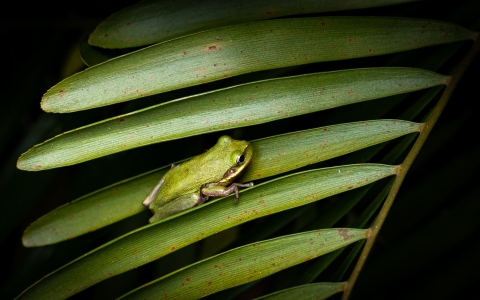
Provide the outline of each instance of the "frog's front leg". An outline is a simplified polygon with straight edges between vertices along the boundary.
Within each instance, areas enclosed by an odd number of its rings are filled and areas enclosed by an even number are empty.
[[[239,187],[250,187],[254,185],[252,182],[243,184],[241,183],[233,183],[229,186],[223,186],[218,183],[211,183],[205,184],[201,187],[199,201],[197,205],[201,204],[209,199],[209,197],[220,196],[226,196],[235,193],[235,200],[238,201],[239,197]]]
[[[149,220],[150,223],[152,223],[165,218],[172,215],[191,208],[195,206],[199,202],[200,197],[198,193],[192,193],[194,194],[189,194],[181,196],[169,202],[162,206],[156,207],[150,207],[154,214]]]

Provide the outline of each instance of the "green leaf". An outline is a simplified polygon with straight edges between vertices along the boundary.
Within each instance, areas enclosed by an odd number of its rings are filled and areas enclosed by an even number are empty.
[[[359,240],[366,238],[369,230],[351,229],[327,229],[291,235],[251,244],[237,248],[201,261],[151,282],[130,292],[120,298],[127,299],[159,299],[163,297],[185,299],[198,299],[222,290],[260,279],[287,268],[317,257],[348,245]]]
[[[320,199],[365,185],[397,173],[397,166],[366,164],[321,169],[303,172],[287,176],[267,182],[245,190],[241,193],[239,202],[235,202],[233,196],[220,199],[178,214],[159,222],[148,225],[114,240],[84,255],[40,280],[20,295],[18,299],[63,299],[81,291],[99,282],[157,259],[188,245],[218,232],[260,217],[316,201]]]
[[[295,279],[294,284],[304,284],[312,282],[317,277],[343,252],[343,249],[340,249],[324,256],[319,259],[315,260],[306,270]],[[381,205],[388,194],[394,182],[393,178],[382,190],[368,206],[362,213],[354,223],[353,226],[356,227],[363,228],[372,217]],[[331,226],[335,224],[333,224],[326,224]],[[342,202],[337,205],[342,205]]]
[[[71,76],[53,87],[44,95],[41,105],[44,110],[50,112],[72,112],[117,103],[185,87],[213,81],[251,72],[317,62],[379,55],[473,38],[475,33],[456,25],[439,21],[384,17],[322,17],[272,20],[244,24],[201,32],[155,45],[108,61]]]
[[[222,1],[216,0],[200,1],[193,0],[159,1],[151,0],[141,2],[115,13],[100,24],[91,34],[89,38],[89,44],[105,48],[124,48],[141,46],[161,42],[200,31],[237,24],[284,16],[318,12],[337,11],[388,5],[416,1],[414,0],[340,1],[332,0],[298,0],[293,2],[285,0],[243,1]]]
[[[268,222],[263,222],[262,226],[258,227],[253,227],[247,232],[242,232],[235,241],[235,242],[227,246],[231,248],[235,248],[247,244],[256,242],[271,237],[275,233],[281,229],[286,227],[299,218],[301,218],[303,214],[310,210],[314,207],[314,203],[312,203],[301,207],[286,211],[279,212],[272,216],[268,216]]]
[[[78,48],[79,53],[84,63],[89,67],[91,67],[118,56],[123,55],[138,49],[130,49],[126,50],[116,49],[110,49],[108,50],[92,46],[88,44],[87,39],[84,39],[79,43]]]
[[[272,176],[311,164],[345,154],[413,132],[420,131],[421,124],[398,120],[378,120],[337,125],[286,134],[259,140],[251,142],[255,156],[244,174],[238,181],[246,182]],[[146,209],[141,203],[163,175],[171,166],[167,166],[115,184],[66,204],[52,211],[31,224],[24,233],[22,241],[25,246],[30,247],[51,244],[75,237],[98,229],[140,212]]]
[[[430,89],[423,95],[412,105],[408,109],[400,115],[399,119],[411,120],[415,119],[430,102],[434,100],[444,87],[441,86]],[[405,137],[396,145],[394,149],[388,152],[380,161],[381,163],[390,164],[394,164],[396,161],[402,154],[416,137],[416,135],[410,135]],[[376,146],[375,149],[368,149],[364,151],[360,151],[350,155],[347,159],[342,161],[342,164],[346,164],[368,162],[376,155],[384,149],[388,144],[381,144],[383,145]]]
[[[142,146],[204,133],[258,124],[340,106],[444,84],[448,77],[424,70],[405,68],[372,68],[320,73],[252,83],[191,97],[180,99],[102,121],[64,133],[33,147],[19,158],[17,167],[23,170],[36,171],[71,165],[118,152]]]
[[[261,300],[274,300],[278,299],[279,300],[286,299],[305,300],[313,299],[320,300],[326,299],[331,296],[337,293],[342,292],[346,282],[330,282],[326,283],[322,282],[323,283],[318,283],[308,284],[287,289],[283,290],[261,297],[254,299]]]

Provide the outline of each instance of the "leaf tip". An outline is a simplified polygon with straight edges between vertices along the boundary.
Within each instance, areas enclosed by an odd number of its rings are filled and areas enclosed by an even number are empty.
[[[26,167],[26,165],[23,158],[25,154],[25,153],[21,155],[20,156],[17,161],[16,165],[17,169],[22,170],[29,170]]]
[[[117,49],[126,48],[121,46],[121,42],[118,37],[116,37],[119,33],[122,26],[115,26],[115,18],[111,19],[115,14],[98,24],[96,28],[92,31],[88,37],[87,42],[90,46],[99,47],[105,49]],[[112,31],[112,26],[117,29]]]
[[[30,160],[31,156],[30,153],[33,148],[26,152],[20,155],[20,156],[17,161],[16,165],[17,169],[25,171],[39,171],[44,169],[43,165],[39,163],[33,164],[32,164]]]
[[[40,106],[42,110],[49,113],[53,113],[60,112],[56,106],[55,103],[54,99],[52,99],[52,94],[50,91],[52,90],[48,90],[43,96],[40,102]],[[61,90],[60,92],[60,96],[61,98],[64,94],[63,90]]]
[[[87,40],[87,44],[91,46],[95,46],[95,41],[93,37],[92,36],[98,28],[98,26],[97,26],[92,33],[88,36]]]
[[[102,35],[101,30],[98,25],[94,30],[88,37],[87,42],[90,46],[97,47],[106,48],[108,47],[104,47],[104,45],[99,40],[98,36]]]
[[[49,112],[49,110],[47,102],[45,96],[44,96],[41,101],[40,104],[41,109],[46,112]]]
[[[54,239],[52,240],[52,235],[45,235],[45,227],[40,225],[39,227],[39,221],[47,215],[45,215],[40,218],[29,225],[24,231],[21,239],[22,241],[22,245],[27,248],[38,247],[49,245],[54,244],[52,243],[58,242]]]
[[[29,248],[33,247],[38,246],[30,237],[28,233],[28,227],[24,232],[23,236],[22,237],[22,243],[24,247]]]

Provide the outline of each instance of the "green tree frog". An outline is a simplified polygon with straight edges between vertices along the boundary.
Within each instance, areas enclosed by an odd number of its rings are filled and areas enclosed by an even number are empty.
[[[154,214],[149,221],[151,223],[203,203],[213,196],[225,196],[235,193],[237,202],[239,197],[238,190],[239,187],[248,187],[253,186],[252,182],[244,184],[237,183],[233,183],[234,179],[242,172],[251,160],[253,152],[250,144],[246,141],[235,140],[225,135],[220,137],[215,145],[210,149],[204,153],[195,157],[188,161],[179,165],[172,165],[172,167],[153,189],[143,202]]]

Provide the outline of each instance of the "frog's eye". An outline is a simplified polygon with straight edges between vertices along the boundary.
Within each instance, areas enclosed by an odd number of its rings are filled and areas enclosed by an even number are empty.
[[[236,160],[236,164],[239,165],[243,163],[244,163],[245,159],[245,158],[244,154],[239,154],[241,155],[237,156]]]

